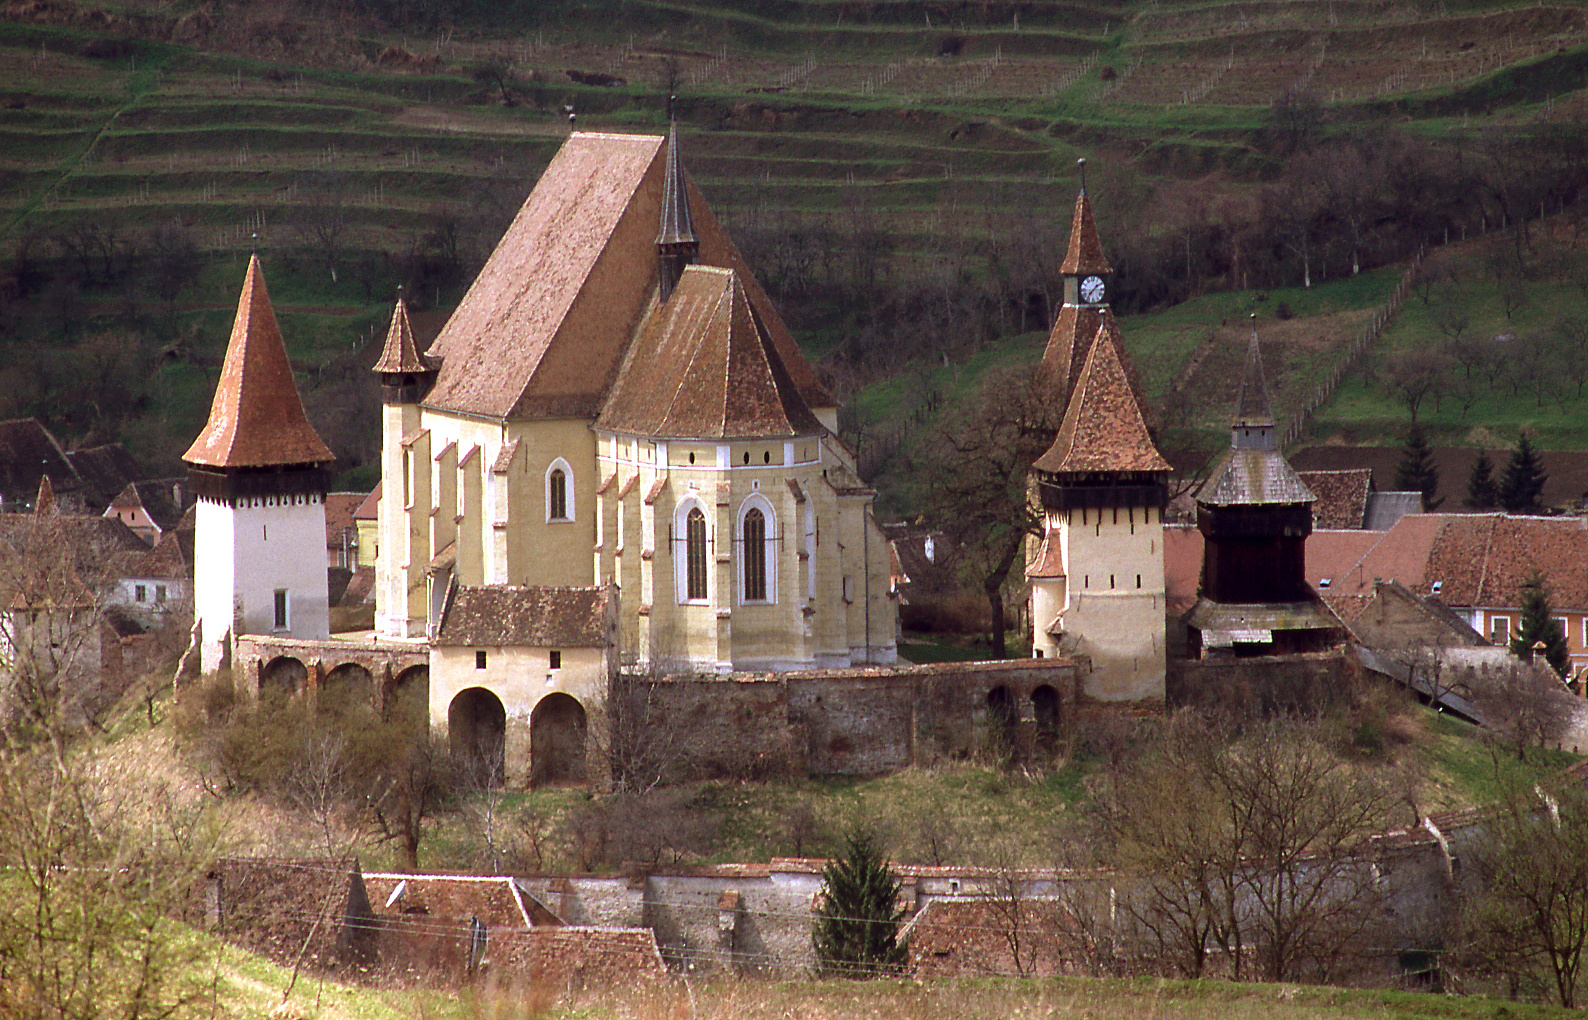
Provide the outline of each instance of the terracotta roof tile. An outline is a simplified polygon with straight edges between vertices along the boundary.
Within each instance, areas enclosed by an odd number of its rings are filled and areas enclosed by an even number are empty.
[[[1037,554],[1028,566],[1026,573],[1028,578],[1053,578],[1066,576],[1066,570],[1063,562],[1061,544],[1056,533],[1050,529],[1044,535]]]
[[[632,347],[596,423],[601,428],[653,436],[704,438],[784,437],[815,434],[824,430],[801,398],[734,271],[692,265],[685,270],[669,300],[652,313]]]
[[[595,417],[655,287],[659,270],[656,243],[665,179],[664,139],[660,137],[575,133],[560,149],[429,352],[440,361],[437,381],[424,405],[500,418]],[[809,406],[835,407],[759,286],[747,278],[744,289]],[[688,188],[701,264],[742,269],[742,261],[692,183]]]
[[[1060,267],[1060,272],[1067,275],[1076,274],[1103,274],[1113,272],[1112,267],[1103,251],[1088,197],[1084,189],[1078,194],[1072,218],[1072,224],[1066,256]]]
[[[606,628],[608,608],[616,593],[609,587],[564,587],[493,585],[484,587],[457,586],[449,598],[433,643],[439,646],[535,646],[604,647],[609,639]]]
[[[33,417],[0,422],[0,490],[6,503],[18,505],[31,504],[36,497],[41,476],[48,474],[61,490],[79,488],[78,476],[66,453],[52,433]]]
[[[1156,419],[1125,347],[1117,321],[1109,307],[1087,307],[1063,305],[1057,315],[1038,368],[1038,387],[1059,407],[1067,408],[1093,345],[1100,336],[1105,336],[1115,349],[1133,394],[1149,429],[1156,427]]]
[[[334,544],[339,542],[342,529],[354,529],[357,511],[368,498],[368,494],[352,492],[330,492],[325,497],[325,511],[328,540]]]
[[[270,300],[257,254],[250,260],[228,348],[206,426],[182,458],[189,463],[206,467],[233,468],[315,464],[328,464],[336,459],[306,418]]]
[[[396,303],[382,353],[372,370],[378,373],[420,373],[429,371],[430,367],[419,354],[405,301],[399,297]]]
[[[374,489],[368,494],[355,510],[353,515],[356,520],[376,520],[378,516],[378,507],[382,492],[382,483],[378,482]]]
[[[1297,475],[1303,483],[1315,496],[1314,511],[1316,528],[1325,529],[1361,528],[1365,526],[1369,493],[1372,489],[1372,470],[1365,468],[1331,471],[1298,471]]]
[[[1046,472],[1168,472],[1171,468],[1152,442],[1143,408],[1132,388],[1117,347],[1110,340],[1106,326],[1100,327],[1077,383],[1063,422],[1054,443],[1033,465]]]

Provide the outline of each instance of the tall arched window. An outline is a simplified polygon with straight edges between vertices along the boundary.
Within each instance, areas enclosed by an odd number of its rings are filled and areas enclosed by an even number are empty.
[[[567,474],[558,468],[551,472],[549,483],[550,515],[551,519],[567,519],[567,494]]]
[[[685,597],[689,600],[703,600],[708,599],[706,533],[705,513],[697,506],[690,509],[686,518],[686,586]]]
[[[572,482],[572,469],[565,459],[557,457],[548,468],[545,477],[545,496],[546,518],[548,522],[573,520],[575,516],[574,493]]]
[[[751,508],[744,516],[742,530],[744,601],[765,601],[767,597],[767,560],[765,544],[766,532],[766,518],[759,508]]]

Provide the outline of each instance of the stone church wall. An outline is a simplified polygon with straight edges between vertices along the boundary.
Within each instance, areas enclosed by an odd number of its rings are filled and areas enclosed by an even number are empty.
[[[819,774],[877,775],[941,758],[965,758],[984,747],[995,725],[990,704],[997,688],[1009,715],[996,724],[1018,753],[1068,732],[1075,719],[1078,666],[1069,660],[1043,659],[911,666],[849,668],[689,679],[644,679],[644,714],[650,728],[662,727],[685,736],[676,756],[696,775],[746,777]],[[1045,686],[1058,707],[1056,720],[1039,727],[1036,705]]]
[[[1360,672],[1355,660],[1342,648],[1327,652],[1242,658],[1184,659],[1169,661],[1168,703],[1171,708],[1186,707],[1214,708],[1236,714],[1265,714],[1277,711],[1315,712],[1326,708],[1347,693]]]

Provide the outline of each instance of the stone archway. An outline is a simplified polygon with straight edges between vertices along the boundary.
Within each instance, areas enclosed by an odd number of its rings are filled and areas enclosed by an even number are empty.
[[[385,718],[389,721],[401,721],[404,731],[414,734],[423,734],[428,727],[429,699],[429,667],[425,665],[415,665],[403,671],[394,678],[387,689],[383,704]]]
[[[504,706],[495,694],[483,688],[471,687],[460,692],[453,698],[448,711],[448,728],[451,751],[455,759],[462,762],[470,781],[482,787],[495,788],[503,786],[505,781],[505,756],[506,718]]]
[[[1056,746],[1061,729],[1061,699],[1056,689],[1047,684],[1040,684],[1032,691],[1031,698],[1035,722],[1037,739],[1044,748],[1050,751]]]
[[[576,699],[567,694],[558,692],[547,695],[535,706],[531,716],[531,785],[559,785],[584,783],[587,779],[586,756],[587,720],[585,710]]]
[[[290,656],[279,656],[262,667],[259,674],[259,694],[262,700],[284,702],[302,690],[307,682],[308,673],[306,665],[298,659]]]
[[[320,682],[316,698],[316,704],[319,711],[336,715],[373,714],[373,676],[367,668],[357,663],[343,663],[328,672]]]

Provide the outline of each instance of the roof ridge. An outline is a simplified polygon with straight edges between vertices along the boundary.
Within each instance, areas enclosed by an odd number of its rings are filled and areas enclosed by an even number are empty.
[[[1275,425],[1267,390],[1254,314],[1250,336],[1248,341],[1245,366],[1240,384],[1232,426],[1237,428],[1244,427],[1271,427]]]

